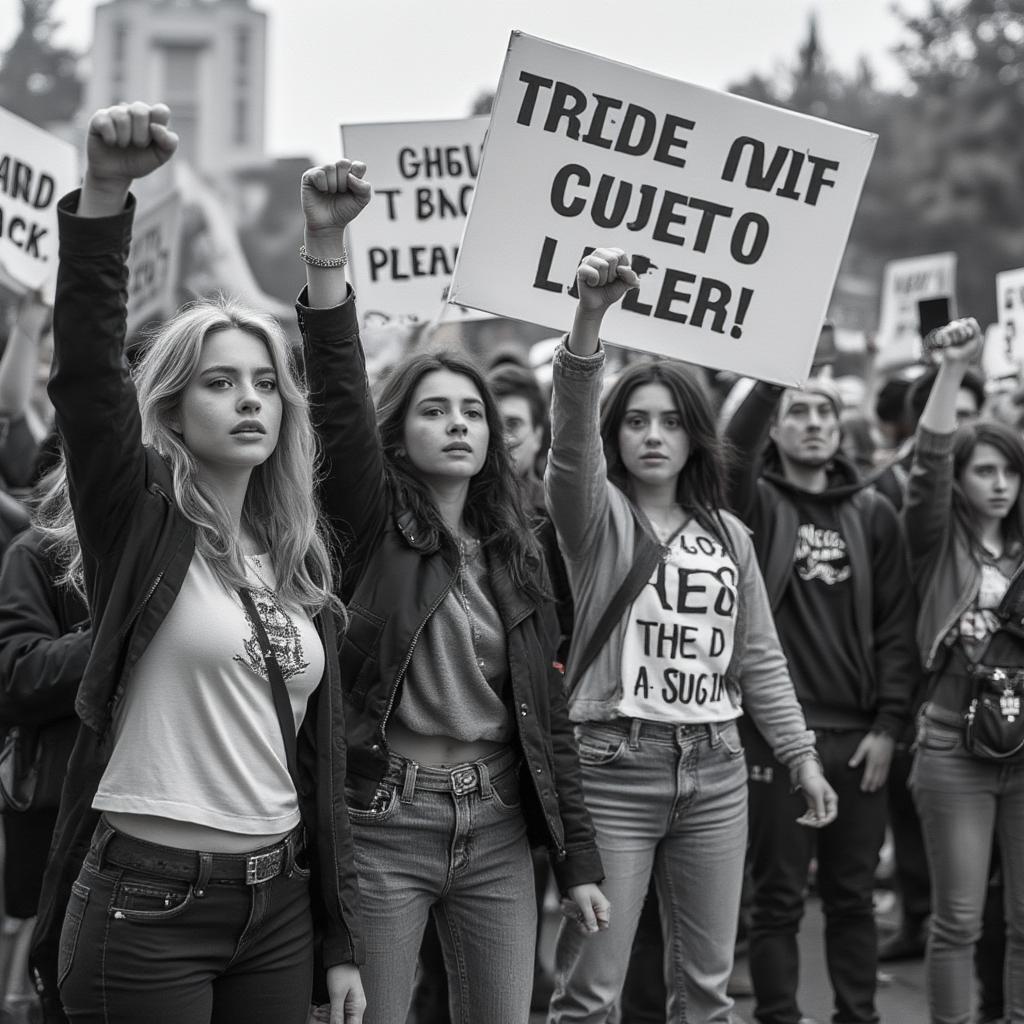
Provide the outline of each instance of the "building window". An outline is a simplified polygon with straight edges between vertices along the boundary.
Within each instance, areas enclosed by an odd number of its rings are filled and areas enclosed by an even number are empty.
[[[200,45],[169,44],[161,47],[164,59],[164,83],[163,96],[173,112],[173,127],[180,138],[180,153],[192,163],[196,163],[199,130],[200,92]]]
[[[246,97],[238,96],[235,101],[234,139],[233,140],[236,144],[245,145],[249,143],[249,105]]]

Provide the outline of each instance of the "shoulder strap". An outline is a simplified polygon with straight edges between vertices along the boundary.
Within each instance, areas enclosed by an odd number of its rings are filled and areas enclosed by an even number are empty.
[[[574,665],[574,675],[566,686],[567,697],[571,697],[585,671],[593,662],[620,619],[652,574],[660,556],[660,546],[651,542],[634,512],[636,557],[626,577],[606,607],[601,617],[584,644],[579,645],[583,653]]]
[[[297,766],[297,741],[293,715],[284,678],[252,596],[247,588],[238,588],[238,592],[244,607],[252,623],[258,639],[271,686],[273,700],[284,742],[288,771],[297,792],[299,792]]]

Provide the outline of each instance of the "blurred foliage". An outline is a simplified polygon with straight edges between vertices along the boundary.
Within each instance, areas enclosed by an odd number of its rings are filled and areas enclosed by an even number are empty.
[[[53,43],[53,36],[60,23],[51,16],[55,0],[21,0],[21,29],[0,60],[0,106],[40,126],[69,121],[78,110],[82,97],[82,83],[77,74],[78,55]]]
[[[905,38],[894,50],[909,78],[905,94],[878,90],[870,66],[864,61],[854,74],[845,76],[829,65],[813,19],[794,64],[771,78],[755,76],[730,87],[737,94],[877,133],[879,139],[852,229],[842,275],[880,282],[885,260],[948,250],[957,251],[959,312],[975,314],[983,323],[995,320],[995,273],[1024,265],[1024,36],[1024,0],[933,0],[925,14],[914,18],[897,9]]]

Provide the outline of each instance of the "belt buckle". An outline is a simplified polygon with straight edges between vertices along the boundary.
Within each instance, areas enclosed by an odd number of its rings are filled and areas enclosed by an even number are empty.
[[[246,863],[246,885],[254,885],[270,879],[276,877],[280,872],[284,857],[284,850],[279,848],[263,854],[248,856]]]
[[[476,769],[472,767],[454,769],[450,774],[452,789],[456,795],[462,795],[476,789],[478,782]]]

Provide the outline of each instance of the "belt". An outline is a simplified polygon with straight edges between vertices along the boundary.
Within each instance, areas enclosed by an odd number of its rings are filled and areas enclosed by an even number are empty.
[[[694,723],[669,723],[636,718],[619,717],[614,719],[603,721],[595,720],[587,724],[611,728],[628,736],[633,740],[645,737],[670,740],[689,737],[713,737],[716,732],[736,723],[736,718],[718,722]]]
[[[110,836],[103,851],[102,860],[124,868],[154,873],[163,877],[195,882],[200,876],[200,858],[209,858],[209,871],[207,877],[211,882],[241,882],[252,885],[274,878],[291,868],[297,855],[303,850],[302,827],[299,826],[276,844],[248,853],[230,854],[222,853],[202,854],[198,852],[159,845],[116,831]]]
[[[484,779],[489,783],[517,767],[520,756],[512,749],[506,749],[474,762],[463,763],[443,768],[421,765],[392,753],[382,781],[404,787],[408,782],[418,789],[462,795],[485,788]]]

